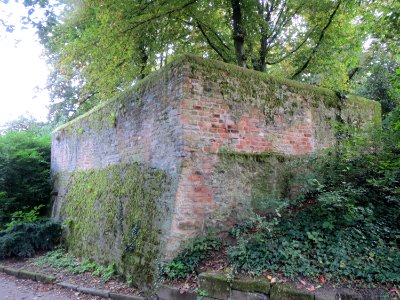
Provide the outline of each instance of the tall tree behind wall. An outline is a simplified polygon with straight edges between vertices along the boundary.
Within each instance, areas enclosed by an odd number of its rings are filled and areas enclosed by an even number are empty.
[[[211,1],[195,0],[112,1],[108,0],[66,0],[63,14],[39,29],[52,69],[52,75],[49,84],[54,102],[53,117],[64,119],[78,110],[83,111],[127,88],[150,72],[160,67],[174,55],[188,52],[254,69],[275,75],[304,81],[336,89],[345,89],[349,79],[349,71],[357,65],[363,44],[371,30],[362,18],[365,9],[363,2],[352,0],[215,0]]]

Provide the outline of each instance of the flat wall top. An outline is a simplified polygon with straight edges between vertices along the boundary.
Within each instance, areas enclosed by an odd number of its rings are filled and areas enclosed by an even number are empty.
[[[140,104],[141,96],[146,92],[156,88],[163,89],[168,93],[168,83],[185,74],[189,76],[202,76],[212,84],[216,84],[223,79],[223,83],[219,87],[222,94],[229,96],[229,100],[244,102],[258,106],[264,101],[269,108],[280,106],[286,99],[282,91],[296,94],[309,100],[311,104],[316,106],[322,103],[327,107],[340,108],[346,101],[348,106],[372,113],[372,122],[380,122],[381,107],[378,102],[352,95],[347,95],[344,100],[331,90],[283,78],[276,78],[264,73],[213,60],[201,58],[193,55],[183,55],[176,58],[164,67],[156,71],[137,83],[131,88],[111,99],[100,104],[88,112],[57,128],[53,133],[66,134],[72,130],[79,130],[80,125],[83,121],[96,122],[88,119],[109,119],[111,124],[115,116],[115,112],[127,109],[123,106],[129,101],[136,101]]]

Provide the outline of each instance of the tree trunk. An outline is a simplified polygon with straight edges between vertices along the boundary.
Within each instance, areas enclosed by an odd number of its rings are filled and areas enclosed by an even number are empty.
[[[245,50],[244,44],[246,35],[243,23],[241,1],[239,0],[231,0],[232,9],[233,11],[232,15],[233,27],[233,36],[235,52],[236,56],[237,64],[242,67],[246,67],[246,63],[247,57]]]
[[[260,45],[259,56],[257,60],[255,67],[254,65],[255,70],[263,72],[266,70],[266,65],[267,47],[267,38],[265,34],[263,34],[260,40]]]
[[[138,77],[139,81],[140,80],[146,77],[145,71],[148,61],[148,56],[146,48],[142,43],[139,47],[139,50],[141,55],[140,60],[141,58],[140,65],[140,73]]]

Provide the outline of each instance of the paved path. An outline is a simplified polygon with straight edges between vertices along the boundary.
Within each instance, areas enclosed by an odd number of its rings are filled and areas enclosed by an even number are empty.
[[[100,298],[87,295],[80,294],[70,290],[64,289],[54,285],[44,284],[39,283],[28,280],[17,279],[14,277],[10,276],[0,273],[0,300],[85,300],[100,299]]]

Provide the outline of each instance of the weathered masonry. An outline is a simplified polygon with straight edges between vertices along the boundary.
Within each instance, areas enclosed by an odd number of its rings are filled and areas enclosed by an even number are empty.
[[[158,260],[172,257],[184,241],[211,226],[222,230],[246,217],[251,211],[271,208],[275,197],[285,191],[287,182],[283,169],[285,158],[307,154],[335,145],[336,141],[334,122],[346,122],[358,125],[371,124],[380,120],[380,106],[376,102],[351,96],[341,100],[331,91],[286,80],[278,80],[261,73],[191,56],[183,56],[140,82],[130,90],[56,130],[53,135],[52,150],[52,171],[54,183],[54,196],[53,216],[64,220],[68,227],[67,245],[77,254],[86,255],[102,263],[115,263],[120,271],[131,275],[138,284],[151,283]]]

